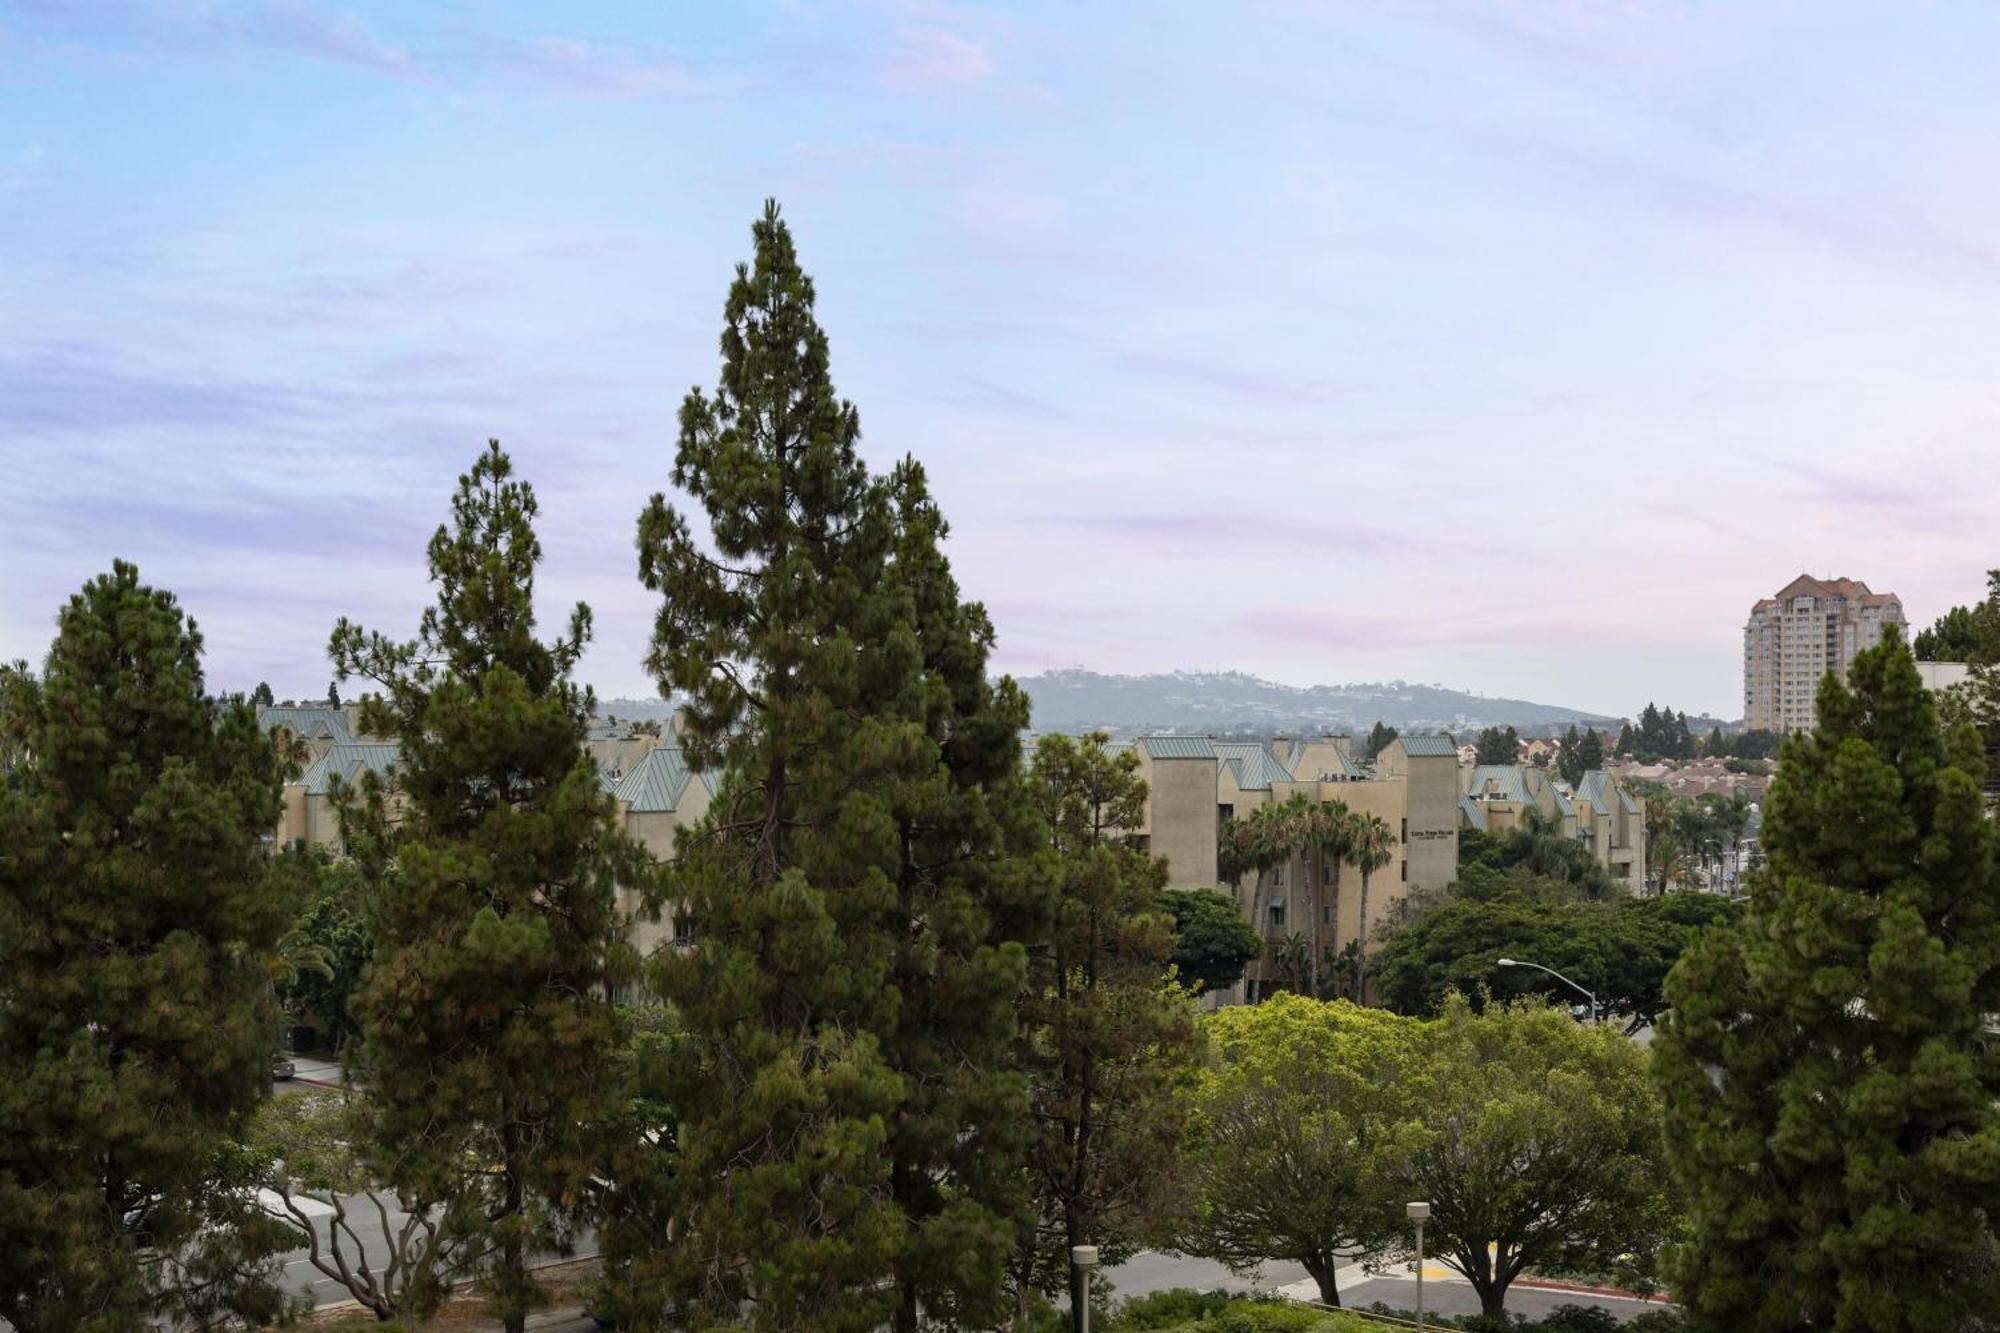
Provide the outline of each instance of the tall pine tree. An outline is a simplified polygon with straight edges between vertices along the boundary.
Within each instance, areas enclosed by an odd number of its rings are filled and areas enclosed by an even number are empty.
[[[329,647],[341,679],[358,676],[379,688],[363,700],[362,726],[400,741],[400,764],[389,786],[369,779],[342,811],[349,838],[386,857],[376,909],[377,958],[354,1002],[363,1034],[360,1065],[378,1112],[384,1168],[407,1206],[441,1208],[449,1231],[488,1245],[489,1296],[510,1333],[545,1299],[526,1264],[535,1249],[564,1246],[582,1221],[600,1135],[614,1118],[612,1064],[619,1030],[609,991],[627,972],[614,884],[641,882],[644,858],[622,832],[584,744],[594,698],[570,676],[591,632],[588,607],[575,607],[564,638],[538,640],[532,601],[540,548],[532,528],[536,499],[495,442],[459,481],[451,524],[439,528],[428,548],[437,603],[424,612],[416,640],[399,643],[341,620]]]
[[[739,266],[726,303],[721,382],[712,398],[694,389],[683,403],[673,482],[705,511],[708,544],[661,495],[640,516],[640,577],[664,598],[648,663],[662,688],[686,698],[684,742],[693,763],[722,777],[710,817],[683,846],[669,889],[696,936],[693,949],[661,958],[656,981],[682,1020],[685,1059],[673,1097],[679,1119],[675,1284],[699,1307],[731,1317],[745,1299],[762,1329],[915,1330],[920,1316],[977,1325],[1004,1313],[1006,1266],[1027,1223],[1022,1159],[1027,1099],[1014,1048],[1028,939],[1046,908],[1047,887],[1023,852],[1035,837],[1016,771],[1027,703],[1014,683],[985,677],[992,630],[982,607],[962,601],[939,547],[946,529],[914,461],[874,477],[857,454],[858,413],[834,393],[812,290],[774,203],[754,227],[755,266]]]
[[[2000,1309],[1991,1221],[2000,1181],[2000,1067],[1987,1026],[2000,1007],[2000,882],[1995,882],[1994,833],[1981,805],[1978,750],[1967,735],[1942,736],[1908,650],[1896,639],[1856,656],[1846,686],[1830,678],[1820,686],[1817,730],[1788,742],[1763,825],[1768,868],[1752,880],[1749,908],[1740,921],[1699,935],[1668,979],[1670,1009],[1655,1047],[1675,1163],[1690,1202],[1690,1239],[1680,1260],[1682,1295],[1704,1328],[1742,1333],[1832,1329],[1895,1333],[1970,1328],[1973,1315]]]
[[[0,1317],[23,1332],[123,1333],[164,1315],[192,1317],[227,1309],[268,1318],[277,1295],[255,1266],[256,1230],[219,1173],[249,1113],[266,1092],[276,1027],[267,978],[288,905],[271,889],[265,840],[279,822],[282,762],[241,697],[219,700],[205,694],[199,634],[170,594],[141,585],[136,568],[121,561],[69,600],[41,675],[19,663],[0,676],[0,926]]]

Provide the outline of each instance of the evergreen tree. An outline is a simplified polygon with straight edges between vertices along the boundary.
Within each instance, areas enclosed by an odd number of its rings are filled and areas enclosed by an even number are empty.
[[[1633,757],[1638,747],[1638,736],[1631,722],[1622,723],[1614,752],[1620,758]]]
[[[143,585],[134,566],[120,562],[69,600],[40,677],[21,664],[0,670],[0,753],[14,757],[0,777],[0,1318],[23,1332],[123,1333],[165,1316],[197,1320],[227,1311],[268,1319],[281,1304],[256,1256],[271,1240],[224,1176],[232,1142],[267,1089],[275,1026],[267,973],[288,906],[269,886],[270,858],[261,843],[280,820],[282,763],[241,696],[217,701],[204,693],[200,635],[169,594]]]
[[[1477,743],[1477,762],[1481,765],[1512,765],[1519,762],[1519,740],[1517,730],[1511,726],[1501,727],[1488,727],[1480,733]]]
[[[1373,725],[1366,739],[1363,758],[1364,762],[1373,762],[1391,741],[1395,740],[1399,734],[1397,729],[1378,720]]]
[[[1056,921],[1047,945],[1035,950],[1031,988],[1024,1009],[1033,1095],[1032,1166],[1039,1225],[1021,1250],[1021,1286],[1068,1292],[1072,1319],[1079,1328],[1086,1302],[1081,1273],[1068,1260],[1072,1246],[1097,1244],[1106,1263],[1121,1262],[1149,1233],[1157,1237],[1176,1204],[1183,1108],[1174,1094],[1196,1051],[1195,1015],[1187,994],[1164,983],[1173,927],[1156,902],[1167,875],[1165,862],[1134,845],[1132,834],[1144,820],[1146,791],[1134,752],[1109,753],[1102,732],[1076,740],[1057,734],[1040,739],[1027,782],[1061,867]]]
[[[1602,737],[1593,727],[1585,730],[1577,748],[1575,763],[1577,775],[1572,784],[1580,783],[1583,775],[1603,767],[1606,759]]]
[[[1579,762],[1581,738],[1579,728],[1572,723],[1561,739],[1557,759],[1558,774],[1573,788],[1581,781],[1583,770]]]
[[[329,648],[341,678],[359,676],[381,688],[363,701],[364,728],[400,739],[400,767],[389,791],[371,776],[342,810],[347,836],[384,861],[376,909],[377,957],[353,1002],[362,1026],[361,1074],[374,1100],[386,1176],[410,1208],[441,1207],[447,1236],[490,1245],[488,1295],[509,1333],[519,1333],[529,1312],[546,1298],[526,1266],[534,1249],[564,1247],[582,1222],[599,1136],[613,1113],[609,1072],[619,1032],[608,992],[624,972],[615,883],[642,883],[641,853],[624,835],[584,743],[595,700],[570,675],[591,633],[588,607],[573,609],[565,636],[546,643],[535,637],[534,575],[542,553],[531,526],[538,506],[496,441],[459,480],[451,523],[438,529],[427,552],[438,601],[424,612],[416,640],[402,644],[340,620]]]
[[[1979,756],[1968,735],[1942,736],[1908,650],[1895,638],[1856,656],[1845,685],[1830,677],[1819,687],[1817,731],[1788,741],[1762,826],[1769,866],[1753,878],[1748,912],[1739,924],[1700,935],[1668,979],[1670,1010],[1655,1048],[1676,1167],[1689,1199],[1690,1240],[1679,1264],[1683,1297],[1704,1328],[1759,1333],[1828,1328],[1894,1333],[1971,1329],[2000,1305],[1991,1211],[2000,1183],[2000,1071],[1986,1026],[2000,1006],[2000,884],[1995,883],[1994,834],[1981,805]]]
[[[269,707],[275,703],[271,688],[268,683],[260,681],[253,691],[251,698],[252,706]]]
[[[327,690],[327,698],[329,705],[335,708],[341,707],[337,680],[329,682]]]
[[[1036,829],[1019,784],[1019,732],[1027,720],[1025,697],[1011,681],[986,679],[992,629],[982,607],[962,601],[939,547],[945,528],[913,460],[876,478],[857,455],[858,413],[835,395],[812,290],[774,203],[754,227],[755,266],[739,266],[726,304],[719,389],[686,397],[672,480],[705,511],[713,554],[696,541],[686,517],[655,495],[639,521],[640,577],[664,598],[648,663],[662,689],[686,697],[684,744],[692,764],[722,776],[710,818],[683,846],[668,888],[700,943],[659,960],[656,983],[682,1020],[684,1059],[673,1089],[680,1155],[672,1282],[693,1305],[731,1319],[749,1297],[758,1328],[914,1331],[920,1317],[978,1325],[1005,1315],[1007,1267],[1028,1223],[1023,1160],[1028,1101],[1014,1046],[1027,954],[1049,905],[1046,873],[1028,856]]]

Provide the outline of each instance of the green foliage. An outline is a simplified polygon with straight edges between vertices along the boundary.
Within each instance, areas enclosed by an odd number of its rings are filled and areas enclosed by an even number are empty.
[[[1948,610],[1929,627],[1917,633],[1913,643],[1914,657],[1919,661],[1971,662],[1977,660],[1994,661],[1993,644],[1989,641],[1993,627],[1990,615],[1980,615],[1993,603],[1990,590],[1988,602],[1975,607],[1956,606]],[[2000,584],[2000,570],[1989,573],[1989,590]]]
[[[1474,829],[1461,830],[1459,842],[1459,870],[1461,881],[1477,881],[1483,872],[1527,871],[1530,875],[1567,885],[1579,895],[1596,899],[1608,899],[1621,891],[1606,869],[1579,840],[1565,835],[1558,820],[1542,817],[1538,810],[1529,810],[1517,826],[1493,834]]]
[[[608,992],[627,971],[614,885],[643,882],[642,853],[624,835],[584,744],[594,700],[570,675],[590,635],[589,608],[575,607],[565,636],[546,643],[535,637],[534,575],[542,553],[533,531],[536,499],[495,442],[459,481],[450,524],[439,527],[428,549],[437,602],[424,612],[416,640],[402,644],[341,620],[329,648],[341,677],[360,676],[381,689],[363,700],[363,727],[401,740],[401,762],[391,793],[373,776],[342,804],[345,833],[384,869],[374,915],[378,955],[353,1002],[363,1033],[360,1067],[374,1104],[382,1170],[407,1207],[443,1209],[447,1235],[490,1253],[489,1303],[512,1333],[545,1298],[526,1265],[531,1250],[563,1247],[588,1218],[590,1172],[612,1109],[608,1066],[619,1030]]]
[[[0,669],[0,754],[11,756],[0,792],[0,1318],[23,1332],[123,1333],[156,1317],[273,1316],[281,1304],[263,1257],[274,1240],[244,1206],[233,1139],[268,1087],[274,1017],[269,980],[286,911],[262,843],[279,821],[282,764],[241,697],[218,700],[204,693],[200,636],[170,594],[142,585],[135,567],[120,561],[67,602],[40,677],[21,664]]]
[[[1585,774],[1593,770],[1602,768],[1606,757],[1602,737],[1594,727],[1580,730],[1572,724],[1563,738],[1557,757],[1558,773],[1573,789],[1581,783]]]
[[[368,1157],[378,1135],[370,1099],[363,1093],[308,1092],[270,1099],[254,1119],[248,1138],[250,1156],[257,1163],[260,1207],[275,1223],[285,1226],[316,1272],[335,1281],[377,1320],[390,1320],[413,1310],[435,1308],[457,1271],[466,1266],[486,1238],[447,1235],[436,1215],[412,1214],[389,1226],[381,1174]]]
[[[1656,1055],[1677,1171],[1690,1200],[1690,1240],[1678,1259],[1679,1285],[1700,1327],[1759,1333],[1831,1327],[1880,1331],[1967,1329],[2000,1306],[1990,1208],[2000,1181],[2000,1079],[1986,1026],[2000,1006],[2000,887],[1995,881],[1994,832],[1981,803],[1979,754],[1969,734],[1942,735],[1908,650],[1893,638],[1856,656],[1846,685],[1829,678],[1818,694],[1818,730],[1789,742],[1769,797],[1763,836],[1769,867],[1753,878],[1748,911],[1737,927],[1703,934],[1674,971]]]
[[[1519,762],[1519,735],[1513,726],[1487,728],[1480,733],[1477,742],[1477,763],[1481,765],[1512,765]]]
[[[1619,756],[1647,763],[1695,758],[1697,747],[1685,712],[1677,714],[1670,708],[1662,710],[1649,702],[1642,711],[1636,726],[1625,724],[1615,751]]]
[[[1396,1174],[1416,1114],[1411,1070],[1419,1049],[1416,1025],[1380,1011],[1280,993],[1263,1004],[1222,1009],[1205,1022],[1213,1058],[1192,1092],[1194,1111],[1187,1154],[1200,1208],[1181,1247],[1245,1271],[1270,1258],[1297,1261],[1314,1277],[1327,1304],[1340,1303],[1333,1276],[1342,1255],[1390,1241],[1400,1226]]]
[[[1479,1295],[1484,1315],[1500,1315],[1508,1285],[1529,1267],[1608,1270],[1649,1260],[1662,1243],[1670,1222],[1658,1095],[1649,1079],[1646,1052],[1610,1027],[1576,1025],[1563,1010],[1527,1005],[1489,1005],[1482,1013],[1460,998],[1446,1004],[1442,1018],[1425,1027],[1418,1134],[1398,1181],[1404,1197],[1432,1202],[1426,1251],[1465,1276]]]
[[[1157,902],[1173,918],[1174,942],[1169,956],[1179,982],[1198,996],[1212,990],[1230,988],[1240,980],[1247,964],[1264,954],[1264,940],[1257,930],[1246,921],[1233,895],[1211,889],[1163,890]]]
[[[1363,763],[1371,763],[1376,760],[1389,743],[1398,737],[1398,729],[1377,720],[1373,725],[1365,739],[1361,758]]]
[[[1621,897],[1600,901],[1582,897],[1574,885],[1538,876],[1520,865],[1498,871],[1474,861],[1444,900],[1395,932],[1376,955],[1375,974],[1381,1002],[1403,1014],[1435,1014],[1449,993],[1467,994],[1477,1006],[1487,994],[1502,1001],[1538,996],[1566,1006],[1579,1002],[1574,991],[1535,969],[1498,967],[1499,957],[1521,957],[1553,968],[1592,990],[1609,1012],[1629,1015],[1633,1028],[1653,1020],[1664,1006],[1664,979],[1694,934],[1711,920],[1731,914],[1732,904],[1712,894],[1672,893],[1645,899]]]
[[[698,944],[658,957],[655,983],[682,1025],[669,1095],[679,1118],[670,1286],[699,1309],[731,1320],[747,1298],[756,1328],[914,1331],[919,1304],[930,1319],[980,1325],[1006,1313],[1007,1272],[1031,1216],[1025,1191],[1028,1091],[1017,1065],[1017,1007],[1029,974],[1024,940],[1044,937],[1052,873],[1018,780],[1026,699],[1011,680],[986,678],[993,629],[982,607],[963,601],[940,548],[946,526],[913,459],[873,476],[858,456],[859,414],[835,395],[810,283],[773,203],[754,227],[755,264],[739,266],[726,303],[719,388],[684,399],[672,481],[705,512],[708,542],[697,542],[689,518],[656,495],[639,520],[640,577],[663,598],[648,663],[662,690],[686,698],[684,744],[691,763],[723,775],[709,818],[683,845],[668,887]]]
[[[351,860],[334,861],[316,850],[284,852],[284,859],[294,864],[303,883],[298,900],[305,904],[281,939],[281,952],[294,960],[277,979],[277,998],[288,1022],[313,1027],[329,1047],[340,1052],[359,1035],[359,1022],[351,1002],[374,951],[366,884],[361,865]]]
[[[1071,1246],[1096,1244],[1106,1265],[1122,1262],[1149,1236],[1165,1236],[1180,1205],[1178,1151],[1186,1111],[1174,1088],[1196,1056],[1199,1035],[1190,996],[1165,980],[1173,938],[1169,917],[1158,911],[1157,900],[1166,878],[1166,863],[1136,846],[1130,833],[1144,822],[1146,791],[1135,752],[1108,752],[1103,732],[1076,739],[1054,734],[1038,741],[1025,783],[1059,865],[1054,924],[1047,943],[1034,949],[1030,985],[1023,1003],[1024,1063],[1030,1074],[1032,1111],[1029,1163],[1037,1223],[1022,1247],[1017,1280],[1045,1292],[1068,1289],[1073,1310],[1082,1307],[1081,1276],[1069,1261]]]
[[[253,690],[250,701],[253,706],[269,707],[273,705],[275,701],[271,688],[268,683],[260,681]]]

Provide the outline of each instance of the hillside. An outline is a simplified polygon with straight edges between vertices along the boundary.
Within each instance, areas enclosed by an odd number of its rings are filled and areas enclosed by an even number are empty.
[[[1113,675],[1063,669],[1021,679],[1034,704],[1033,725],[1037,731],[1071,731],[1100,727],[1126,734],[1154,729],[1205,732],[1240,730],[1337,733],[1365,730],[1379,720],[1401,730],[1462,731],[1494,725],[1512,725],[1520,729],[1564,727],[1573,722],[1615,727],[1618,720],[1569,708],[1514,699],[1484,697],[1440,687],[1396,682],[1299,687],[1283,685],[1238,672]]]

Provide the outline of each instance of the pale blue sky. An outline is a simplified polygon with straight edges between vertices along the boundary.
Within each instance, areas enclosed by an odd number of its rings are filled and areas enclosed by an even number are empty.
[[[547,611],[582,596],[599,612],[586,674],[606,693],[637,692],[652,606],[633,572],[635,514],[667,477],[679,396],[714,379],[720,302],[762,198],[780,197],[819,289],[840,388],[860,406],[870,456],[919,455],[946,505],[961,582],[993,610],[1004,669],[1235,667],[1298,683],[1403,677],[1628,714],[1652,697],[1690,710],[1740,713],[1740,626],[1750,603],[1804,569],[1898,592],[1920,620],[1976,594],[1991,563],[2000,457],[2000,7],[1985,3],[1446,0],[1095,5],[338,3],[307,0],[0,0],[0,658],[40,656],[61,597],[120,554],[181,595],[206,629],[216,683],[318,692],[336,615],[405,633],[423,602],[422,543],[485,437],[500,436],[543,497]]]

